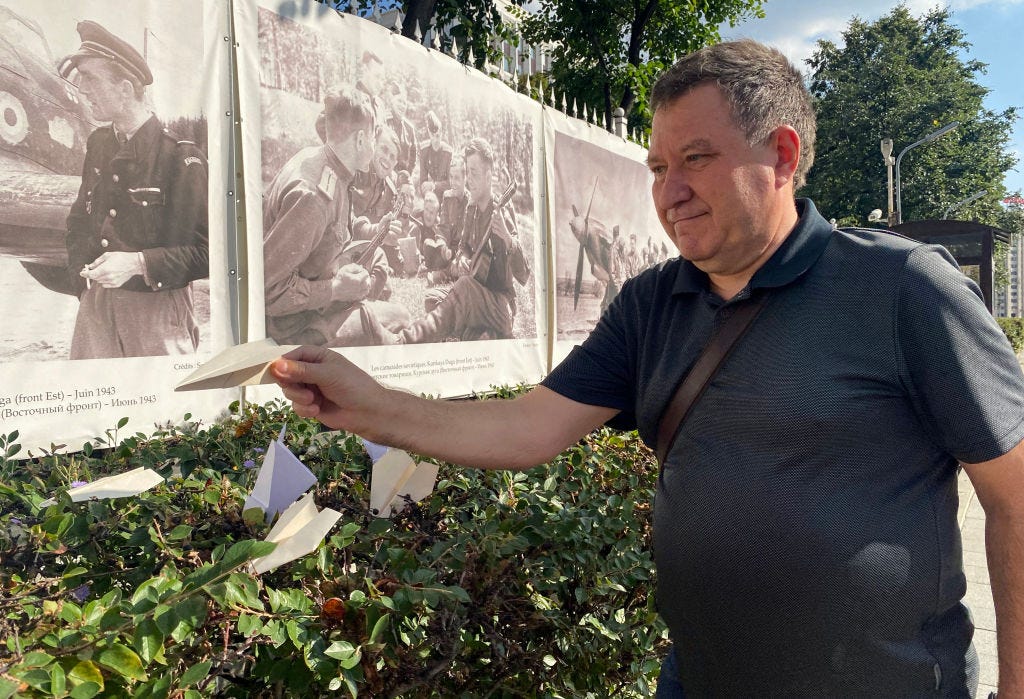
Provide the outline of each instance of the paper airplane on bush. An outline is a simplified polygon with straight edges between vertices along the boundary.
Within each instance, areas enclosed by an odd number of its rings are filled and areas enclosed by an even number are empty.
[[[104,477],[81,486],[70,489],[68,493],[73,502],[80,502],[94,498],[99,499],[108,499],[133,496],[148,490],[163,482],[164,478],[151,469],[140,467],[130,471],[115,475]],[[52,498],[40,503],[40,507],[46,507],[56,504],[56,499]]]
[[[376,463],[389,449],[389,447],[377,444],[368,440],[361,438],[362,443],[368,454],[371,458],[372,463]]]
[[[286,353],[298,347],[298,345],[278,345],[271,337],[230,347],[219,353],[198,368],[175,386],[175,391],[211,389],[271,383],[274,381],[269,374],[270,363]]]
[[[393,511],[401,511],[408,502],[417,502],[428,496],[433,490],[438,471],[437,464],[418,464],[403,450],[389,449],[373,463],[370,502],[371,512],[378,517],[389,517]]]
[[[258,574],[266,572],[286,563],[313,552],[341,516],[339,512],[328,508],[318,511],[313,499],[314,494],[310,493],[288,507],[266,537],[266,541],[277,543],[277,547],[265,557],[254,559],[251,563],[254,573]]]
[[[283,443],[286,425],[277,439],[269,444],[252,491],[244,502],[243,511],[253,508],[261,508],[265,513],[266,521],[270,522],[276,514],[285,510],[313,485],[317,482],[317,478]]]

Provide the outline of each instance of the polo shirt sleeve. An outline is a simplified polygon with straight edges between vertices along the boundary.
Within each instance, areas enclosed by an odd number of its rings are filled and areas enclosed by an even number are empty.
[[[629,310],[636,305],[636,280],[628,280],[607,309],[592,332],[582,344],[573,348],[569,354],[543,381],[542,385],[577,402],[616,409],[621,412],[607,422],[608,426],[624,430],[636,429],[636,339],[638,335],[636,325],[638,314]]]
[[[909,252],[900,280],[894,315],[897,359],[900,375],[919,418],[934,442],[959,461],[973,463],[990,460],[1006,453],[1024,439],[1024,379],[1019,362],[1002,330],[986,308],[979,287],[959,271],[946,250],[935,246],[919,246]]]

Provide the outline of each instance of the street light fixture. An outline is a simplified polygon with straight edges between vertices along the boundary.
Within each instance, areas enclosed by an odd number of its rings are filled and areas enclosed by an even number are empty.
[[[908,151],[920,145],[928,143],[933,141],[960,125],[960,121],[954,121],[927,135],[923,138],[907,146],[901,151],[896,159],[895,168],[896,225],[902,223],[901,191],[900,164],[903,157]]]
[[[893,166],[896,161],[892,158],[893,142],[891,138],[882,138],[880,145],[884,161],[887,167],[888,185],[887,193],[888,191],[887,223],[890,227],[894,225],[893,176]]]
[[[966,204],[974,201],[982,197],[987,194],[987,190],[983,189],[966,198],[955,203],[948,207],[944,212],[942,218],[947,219],[950,212]]]

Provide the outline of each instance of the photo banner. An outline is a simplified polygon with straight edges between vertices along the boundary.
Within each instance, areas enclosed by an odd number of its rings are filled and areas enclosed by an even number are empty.
[[[239,88],[242,109],[249,275],[248,339],[271,337],[280,344],[313,344],[335,348],[387,385],[439,396],[459,396],[501,385],[541,380],[547,355],[546,256],[543,222],[542,106],[455,60],[354,15],[336,13],[316,3],[282,4],[235,1]]]
[[[651,201],[652,178],[646,164],[646,150],[587,122],[564,115],[552,109],[544,109],[547,174],[550,194],[548,219],[551,225],[553,335],[552,366],[561,362],[575,345],[580,344],[595,327],[601,314],[618,292],[625,280],[677,253],[664,234]]]
[[[229,12],[227,1],[135,2],[128,13],[122,3],[60,0],[48,3],[0,0],[0,103],[5,117],[0,122],[0,308],[5,330],[0,340],[0,432],[20,431],[19,442],[28,449],[64,444],[75,449],[129,417],[130,429],[146,432],[191,413],[198,418],[215,417],[239,391],[175,394],[174,384],[232,341],[228,300],[226,181],[235,171],[228,159],[230,128]]]

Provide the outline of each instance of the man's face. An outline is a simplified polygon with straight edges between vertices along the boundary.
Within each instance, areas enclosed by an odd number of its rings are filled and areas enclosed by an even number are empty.
[[[394,117],[396,118],[400,118],[404,117],[407,107],[407,102],[405,94],[401,89],[396,89],[391,94],[390,106]]]
[[[378,177],[382,179],[390,176],[392,173],[397,160],[397,146],[391,138],[382,138],[376,145],[374,161],[374,168]]]
[[[423,221],[425,225],[432,226],[436,224],[438,220],[438,215],[439,205],[436,198],[425,198],[423,204]]]
[[[449,171],[451,188],[456,192],[461,192],[465,187],[465,176],[463,166],[460,164],[455,164],[451,166]]]
[[[77,65],[78,75],[77,85],[79,94],[85,102],[94,118],[98,121],[106,122],[115,120],[124,112],[123,80],[113,78],[105,59],[99,58],[84,58],[79,60]]]
[[[415,202],[415,187],[410,183],[405,183],[400,188],[400,192],[402,195],[402,204],[401,213],[407,215],[412,212]]]
[[[480,156],[474,153],[466,159],[466,171],[467,187],[471,201],[481,207],[485,207],[491,200],[491,179],[492,175],[491,168]]]
[[[773,243],[777,223],[773,206],[776,183],[774,175],[777,154],[773,146],[775,134],[763,145],[749,146],[743,133],[734,123],[728,103],[715,84],[703,84],[655,111],[648,160],[654,179],[652,190],[654,204],[661,224],[682,256],[707,273],[723,275],[739,274],[755,263]]]

